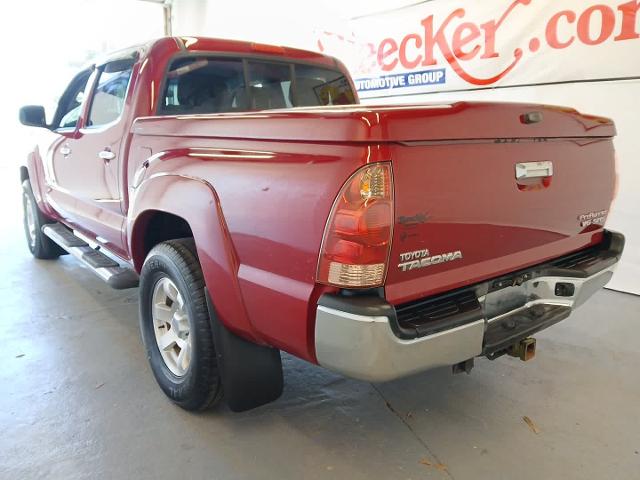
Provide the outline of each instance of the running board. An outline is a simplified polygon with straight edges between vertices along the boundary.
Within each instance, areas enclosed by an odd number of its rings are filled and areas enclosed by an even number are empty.
[[[82,239],[77,236],[69,229],[60,223],[47,224],[42,227],[43,233],[59,246],[77,259],[95,273],[110,286],[115,289],[125,289],[137,287],[139,282],[139,278],[136,272],[129,267],[123,266],[112,258],[106,255],[97,249],[93,248]]]

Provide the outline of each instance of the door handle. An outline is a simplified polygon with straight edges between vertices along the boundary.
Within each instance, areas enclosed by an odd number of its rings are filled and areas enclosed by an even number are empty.
[[[71,150],[68,145],[65,145],[60,148],[60,153],[65,157],[69,156],[71,154]]]
[[[553,176],[553,163],[550,161],[544,161],[540,162],[517,163],[515,167],[516,179],[518,180],[530,178],[534,178],[549,177]]]
[[[98,156],[103,160],[106,162],[108,162],[114,159],[116,155],[109,148],[105,148],[103,151],[99,152]]]

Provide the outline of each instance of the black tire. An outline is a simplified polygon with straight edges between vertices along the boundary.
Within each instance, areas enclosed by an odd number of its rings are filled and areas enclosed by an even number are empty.
[[[189,238],[163,242],[152,249],[145,261],[140,278],[140,328],[147,355],[153,374],[164,393],[175,403],[186,410],[203,410],[212,406],[222,398],[222,384],[217,363],[205,293],[205,285],[193,239]],[[189,319],[189,336],[191,344],[191,355],[189,364],[184,374],[179,377],[171,371],[161,354],[155,336],[152,310],[153,294],[156,284],[165,277],[169,278],[177,288],[184,301],[184,307]]]
[[[45,224],[53,222],[43,215],[38,206],[31,187],[29,180],[25,180],[22,184],[23,193],[22,197],[23,209],[23,224],[28,247],[34,257],[40,259],[54,259],[66,253],[63,249],[56,244],[42,232],[42,228]],[[29,213],[33,222],[31,226],[29,225]]]

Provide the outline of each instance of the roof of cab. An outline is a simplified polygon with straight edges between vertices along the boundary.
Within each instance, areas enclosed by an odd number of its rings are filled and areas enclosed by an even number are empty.
[[[333,57],[310,51],[288,47],[265,44],[255,42],[195,36],[183,36],[179,37],[166,37],[158,38],[99,56],[90,64],[98,66],[105,63],[138,55],[142,57],[153,56],[155,52],[167,49],[173,49],[187,53],[201,54],[206,53],[235,53],[249,55],[280,57],[284,59],[311,62],[333,67],[340,66],[339,62]]]
[[[337,62],[335,58],[315,52],[288,47],[245,41],[205,37],[199,37],[183,36],[174,38],[182,50],[195,53],[202,52],[228,52],[258,55],[280,56],[284,58],[314,62],[331,66],[335,66]]]

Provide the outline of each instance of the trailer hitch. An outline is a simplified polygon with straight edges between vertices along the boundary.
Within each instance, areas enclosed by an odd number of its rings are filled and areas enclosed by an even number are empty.
[[[527,361],[532,359],[535,357],[536,347],[536,339],[531,337],[522,340],[512,346],[508,347],[506,353],[510,356],[518,358],[523,361]]]

